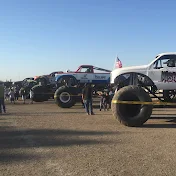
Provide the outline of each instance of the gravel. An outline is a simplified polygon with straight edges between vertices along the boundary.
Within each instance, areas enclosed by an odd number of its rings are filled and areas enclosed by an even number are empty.
[[[7,103],[7,114],[0,116],[0,176],[46,176],[50,175],[55,176],[75,176],[79,175],[90,176],[139,176],[144,175],[148,176],[169,175],[176,175],[176,154],[175,150],[176,142],[176,112],[173,108],[168,109],[162,108],[154,109],[152,117],[145,123],[143,127],[137,128],[132,128],[121,125],[112,116],[110,111],[101,111],[94,109],[95,115],[90,116],[86,115],[85,110],[79,105],[69,109],[62,109],[58,107],[51,101],[45,103],[23,104],[20,100],[16,105]]]

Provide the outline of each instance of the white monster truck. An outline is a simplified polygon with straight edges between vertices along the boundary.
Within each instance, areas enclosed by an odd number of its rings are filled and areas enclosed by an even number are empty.
[[[158,55],[157,55],[155,59],[149,64],[147,65],[137,66],[127,67],[116,69],[111,72],[110,80],[111,84],[115,86],[119,89],[127,85],[140,85],[144,86],[149,87],[153,94],[154,93],[158,90],[163,90],[163,96],[164,100],[168,101],[172,101],[175,96],[176,92],[176,53],[162,53]]]
[[[150,117],[152,113],[153,106],[152,100],[150,94],[157,98],[161,101],[173,101],[176,93],[176,53],[163,53],[158,55],[157,55],[155,59],[148,65],[140,66],[127,67],[116,69],[111,72],[110,80],[111,84],[115,87],[116,91],[112,101],[112,112],[114,117],[122,124],[126,126],[140,126],[144,124]],[[158,90],[162,90],[164,96],[160,97],[156,94]]]

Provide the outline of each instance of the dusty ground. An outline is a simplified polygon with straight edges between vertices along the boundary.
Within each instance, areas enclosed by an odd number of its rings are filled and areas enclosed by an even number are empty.
[[[127,176],[144,175],[148,176],[163,175],[176,175],[176,126],[175,121],[176,117],[174,109],[169,109],[159,108],[154,110],[152,118],[141,128],[131,128],[120,125],[111,115],[111,111],[107,112],[101,112],[96,108],[94,116],[87,116],[81,106],[76,106],[70,109],[60,109],[52,102],[33,104],[29,104],[23,105],[21,102],[15,105],[7,105],[7,115],[0,115],[0,176],[77,176],[75,175],[84,176]]]

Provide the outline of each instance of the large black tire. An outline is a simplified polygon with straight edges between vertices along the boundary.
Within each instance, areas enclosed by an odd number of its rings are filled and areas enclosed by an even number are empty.
[[[50,98],[49,97],[47,90],[45,86],[37,85],[33,87],[32,90],[33,94],[32,99],[34,102],[41,102],[46,101]]]
[[[71,87],[63,86],[59,88],[58,88],[55,93],[54,98],[57,105],[62,108],[70,108],[76,104],[78,96],[77,98],[77,91],[75,87]]]
[[[112,101],[111,105],[112,109],[113,116],[122,124],[126,126],[135,127],[137,127],[143,125],[150,117],[152,113],[153,105],[148,105],[122,104],[115,103]],[[147,92],[142,88],[137,86],[126,86],[117,91],[113,98],[113,100],[117,101],[135,101],[148,102],[152,102],[151,98]]]
[[[57,83],[58,87],[65,86],[74,86],[78,85],[78,81],[77,80],[74,76],[70,75],[63,75],[65,76],[61,76],[57,81]]]
[[[47,86],[47,85],[49,81],[47,77],[45,76],[41,76],[35,79],[35,80],[37,83],[42,85],[43,86]]]

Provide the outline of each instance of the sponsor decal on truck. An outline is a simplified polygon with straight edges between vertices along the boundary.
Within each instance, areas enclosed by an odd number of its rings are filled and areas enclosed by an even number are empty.
[[[100,79],[98,80],[106,79],[106,76],[102,75],[95,75],[95,79]]]
[[[164,82],[176,82],[176,72],[174,72],[162,71],[161,76],[161,81]]]

